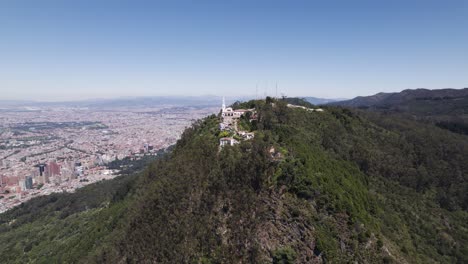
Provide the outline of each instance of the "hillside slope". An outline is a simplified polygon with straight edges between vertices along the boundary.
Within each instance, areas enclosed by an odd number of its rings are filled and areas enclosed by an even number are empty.
[[[393,108],[411,101],[422,100],[429,100],[433,101],[442,100],[447,100],[468,97],[468,88],[460,89],[442,89],[434,90],[419,88],[421,89],[409,89],[394,93],[380,93],[370,96],[360,96],[350,100],[335,102],[330,103],[336,105],[355,107],[360,107]]]
[[[90,187],[67,198],[67,203],[57,206],[68,195],[58,195],[54,201],[41,198],[0,216],[0,262],[13,263],[57,261],[79,263],[318,263],[330,262],[337,263],[354,261],[372,263],[468,263],[467,165],[468,143],[466,137],[429,125],[398,117],[332,107],[325,108],[325,112],[315,112],[299,108],[289,108],[284,101],[268,100],[245,102],[238,107],[257,109],[258,121],[242,123],[243,127],[256,133],[254,139],[219,149],[219,116],[209,116],[186,130],[169,157],[154,162],[141,174]],[[108,184],[115,185],[110,193],[92,203],[83,203],[83,196],[92,197]],[[86,204],[83,210],[67,210],[75,203]]]
[[[441,128],[460,134],[468,135],[468,88],[462,89],[443,89],[435,90],[423,89],[407,90],[397,93],[381,93],[371,96],[359,97],[349,100],[329,103],[333,105],[358,108],[381,112],[398,114],[413,118],[437,125]]]

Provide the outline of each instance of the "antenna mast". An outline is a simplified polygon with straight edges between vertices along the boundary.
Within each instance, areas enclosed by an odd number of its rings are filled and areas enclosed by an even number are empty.
[[[278,85],[276,82],[276,99],[278,99]]]
[[[258,100],[258,82],[256,85],[256,95],[255,99]]]

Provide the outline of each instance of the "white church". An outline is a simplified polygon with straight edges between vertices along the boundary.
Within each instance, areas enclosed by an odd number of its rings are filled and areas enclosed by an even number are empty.
[[[242,109],[238,109],[234,110],[230,107],[226,107],[225,100],[224,96],[223,98],[222,107],[222,117],[240,118],[241,116],[251,110]]]

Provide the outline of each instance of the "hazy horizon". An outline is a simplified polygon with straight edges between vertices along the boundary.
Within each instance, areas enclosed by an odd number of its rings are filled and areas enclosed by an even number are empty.
[[[220,100],[224,96],[228,102],[229,101],[240,99],[259,99],[264,97],[269,96],[275,97],[275,94],[266,94],[262,93],[257,95],[227,95],[215,94],[193,95],[173,95],[169,94],[165,95],[152,95],[130,96],[112,96],[110,95],[106,97],[96,97],[82,98],[60,99],[53,100],[41,99],[0,99],[0,102],[32,102],[43,103],[66,102],[84,102],[89,101],[110,100],[108,101],[117,100],[145,99],[158,98],[172,98],[176,99],[187,98],[199,99],[204,98],[208,99],[211,98],[215,98]],[[320,99],[341,100],[350,99],[352,98],[325,98],[313,96],[289,96],[284,94],[282,95],[278,94],[278,97],[284,96],[289,97],[314,97]]]
[[[384,92],[396,92],[407,89],[425,88],[434,89],[468,87],[466,75],[468,71],[468,1],[402,1],[332,1],[328,2],[288,1],[238,1],[229,3],[214,1],[160,1],[156,3],[127,1],[79,1],[75,2],[47,1],[13,1],[0,3],[0,89],[0,100],[21,100],[64,101],[100,98],[182,95],[197,96],[210,94],[219,96],[274,95],[278,85],[278,95],[297,96],[312,96],[322,98],[350,98]]]
[[[277,95],[273,92],[269,93],[259,93],[258,95],[252,94],[225,95],[221,94],[212,94],[190,95],[171,94],[151,95],[140,95],[134,96],[130,95],[124,96],[112,96],[112,95],[97,97],[76,97],[60,99],[61,98],[49,99],[45,98],[15,99],[6,99],[0,98],[0,102],[30,102],[39,103],[82,102],[90,101],[109,100],[143,99],[146,98],[182,98],[186,97],[189,98],[193,98],[214,97],[218,99],[224,97],[229,101],[240,99],[256,99],[263,98],[267,96],[275,97]],[[359,96],[370,96],[380,92],[369,94],[358,95],[353,97],[322,97],[311,95],[296,95],[280,94],[278,91],[278,97],[284,96],[289,97],[299,97],[297,98],[313,97],[319,99],[337,100],[339,101],[352,99]],[[451,87],[442,88],[430,89],[430,90],[453,89],[467,89],[468,87],[455,88]],[[388,91],[385,93],[397,93],[407,89],[403,89],[398,91]],[[411,90],[418,89],[428,89],[430,88],[421,87],[417,88],[407,88]]]

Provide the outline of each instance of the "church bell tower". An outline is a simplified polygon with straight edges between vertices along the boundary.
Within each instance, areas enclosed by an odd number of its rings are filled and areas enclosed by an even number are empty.
[[[222,108],[223,113],[224,112],[226,108],[225,102],[225,98],[223,95]]]

